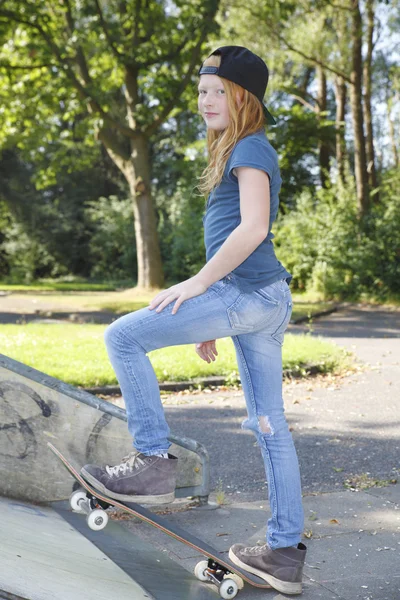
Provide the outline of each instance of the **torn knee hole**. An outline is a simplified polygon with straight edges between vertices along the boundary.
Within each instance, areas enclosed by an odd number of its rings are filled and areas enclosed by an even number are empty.
[[[258,418],[260,430],[262,434],[268,434],[272,435],[274,433],[272,428],[268,417],[266,416],[259,416]]]

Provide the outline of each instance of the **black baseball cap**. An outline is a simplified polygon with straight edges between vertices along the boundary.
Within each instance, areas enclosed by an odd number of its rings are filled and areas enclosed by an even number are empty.
[[[218,48],[209,55],[221,55],[221,63],[219,67],[211,66],[201,66],[198,72],[199,75],[206,74],[215,74],[239,85],[256,96],[263,106],[264,113],[269,124],[276,124],[276,121],[263,102],[264,95],[268,84],[269,76],[268,68],[264,61],[257,55],[246,48],[241,46],[224,46]]]

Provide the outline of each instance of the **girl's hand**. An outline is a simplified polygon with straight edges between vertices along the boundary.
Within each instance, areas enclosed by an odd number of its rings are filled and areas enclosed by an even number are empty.
[[[215,362],[215,358],[218,354],[216,347],[216,340],[208,341],[196,344],[195,347],[196,353],[204,360],[210,364],[210,359]]]
[[[151,300],[148,308],[151,310],[158,306],[155,312],[161,312],[165,306],[176,300],[171,314],[175,314],[183,302],[188,299],[202,294],[207,290],[207,286],[201,282],[195,276],[169,288],[161,292]]]

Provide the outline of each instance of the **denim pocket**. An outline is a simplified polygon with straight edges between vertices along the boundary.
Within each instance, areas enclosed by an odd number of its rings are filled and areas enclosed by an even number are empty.
[[[263,288],[255,290],[254,291],[253,293],[258,296],[270,303],[277,305],[279,304],[279,300],[273,296],[273,294],[268,289],[272,287],[270,286],[266,287],[268,288]]]
[[[283,319],[277,329],[270,335],[282,346],[284,338],[284,334],[289,324],[292,313],[293,308],[292,301],[291,297],[282,305],[283,311]]]
[[[290,295],[290,290],[289,286],[285,280],[279,280],[263,288],[255,290],[255,292],[267,298],[271,299],[276,300],[280,303],[289,293]]]
[[[253,331],[274,318],[279,310],[280,302],[276,299],[266,293],[262,290],[258,290],[251,293],[241,293],[233,304],[227,308],[227,312],[231,327],[245,332],[249,332]]]

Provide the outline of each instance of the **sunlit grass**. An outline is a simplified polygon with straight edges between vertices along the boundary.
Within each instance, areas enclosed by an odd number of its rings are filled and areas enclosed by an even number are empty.
[[[117,384],[116,376],[108,359],[103,338],[105,325],[51,324],[32,324],[22,325],[0,325],[0,344],[1,352],[13,358],[70,384],[86,387]],[[216,361],[209,364],[203,361],[195,352],[194,345],[174,346],[150,352],[149,356],[159,381],[183,381],[211,375],[225,376],[234,380],[237,376],[237,366],[233,342],[229,337],[217,341],[218,356]],[[298,373],[314,364],[322,372],[340,372],[349,366],[349,354],[339,347],[320,338],[308,335],[296,335],[286,334],[283,350],[283,367]]]
[[[116,292],[93,291],[89,293],[83,293],[66,292],[62,294],[45,292],[28,294],[16,293],[12,296],[16,303],[23,301],[26,305],[26,312],[28,313],[40,308],[41,304],[46,303],[46,312],[51,304],[53,312],[70,310],[75,312],[84,311],[102,311],[111,312],[120,315],[135,311],[147,306],[160,290],[139,290],[133,287],[132,289]],[[333,303],[325,302],[302,302],[297,295],[293,305],[292,322],[301,317],[311,317],[315,314],[333,307]]]

